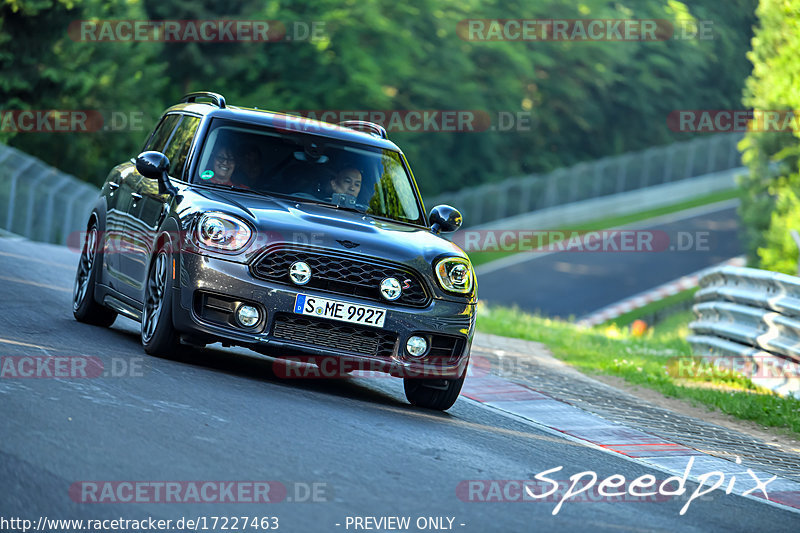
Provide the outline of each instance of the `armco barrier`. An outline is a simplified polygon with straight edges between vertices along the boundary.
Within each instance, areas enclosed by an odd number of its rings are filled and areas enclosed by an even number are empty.
[[[756,383],[782,394],[791,394],[800,398],[800,278],[778,273],[748,268],[726,266],[708,273],[700,279],[700,290],[696,293],[694,309],[696,320],[689,324],[692,334],[687,338],[696,355],[712,360],[715,365],[739,369]]]
[[[555,207],[629,192],[739,168],[742,164],[737,145],[743,135],[722,133],[644,150],[577,164],[571,167],[557,169],[547,174],[536,174],[518,177],[442,194],[426,199],[426,205],[450,204],[465,213],[464,227],[484,226],[495,221],[546,210]]]
[[[6,145],[0,144],[0,228],[33,240],[60,244],[64,244],[70,233],[84,229],[91,206],[97,198],[99,190],[93,186],[46,164],[38,159]]]

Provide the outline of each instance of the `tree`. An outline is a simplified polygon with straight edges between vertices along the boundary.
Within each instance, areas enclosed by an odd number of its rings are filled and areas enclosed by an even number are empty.
[[[798,164],[800,153],[800,131],[796,128],[792,131],[751,131],[739,145],[743,152],[743,160],[749,168],[749,175],[741,182],[744,194],[740,210],[745,228],[744,236],[750,263],[762,268],[790,273],[797,273],[798,248],[788,234],[790,229],[800,229],[800,222],[797,218],[797,191],[800,184],[800,171]],[[753,64],[753,72],[746,84],[744,104],[756,110],[800,110],[800,34],[796,31],[800,24],[800,0],[761,0],[757,13],[760,22],[753,39],[753,50],[747,55]]]
[[[94,183],[101,183],[112,166],[136,154],[163,108],[161,92],[166,82],[163,63],[158,59],[160,43],[88,42],[78,40],[69,31],[71,23],[89,18],[108,19],[143,19],[144,14],[135,2],[105,2],[98,0],[4,0],[0,8],[0,101],[5,102],[3,110],[84,110],[102,115],[105,120],[97,132],[30,132],[0,131],[0,141],[11,144],[62,170]]]

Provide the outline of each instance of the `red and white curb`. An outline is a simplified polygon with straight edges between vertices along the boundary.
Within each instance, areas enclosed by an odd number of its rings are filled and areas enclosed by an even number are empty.
[[[658,301],[682,291],[697,287],[700,279],[708,273],[724,266],[745,266],[746,262],[744,256],[739,256],[711,267],[706,268],[628,298],[594,312],[580,319],[577,324],[583,326],[592,327],[654,302]]]
[[[683,476],[691,462],[692,468],[688,479],[697,483],[703,482],[696,473],[722,472],[727,480],[733,477],[746,482],[754,475],[765,482],[775,475],[761,471],[749,471],[745,467],[734,462],[711,456],[699,451],[611,421],[550,397],[528,387],[491,375],[467,377],[462,390],[462,395],[476,402],[529,422],[548,432],[605,452],[611,453],[672,475]],[[734,487],[733,493],[795,512],[800,512],[800,483],[778,477],[768,483],[766,496],[759,490],[746,495],[740,487]]]

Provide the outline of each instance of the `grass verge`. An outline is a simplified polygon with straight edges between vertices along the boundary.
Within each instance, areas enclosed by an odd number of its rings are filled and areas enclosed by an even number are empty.
[[[548,346],[555,356],[588,374],[599,373],[618,376],[633,384],[649,387],[667,396],[689,400],[694,404],[701,404],[744,420],[750,420],[762,425],[785,429],[796,437],[800,435],[800,399],[778,396],[771,391],[755,385],[746,377],[734,371],[724,370],[702,363],[692,356],[690,347],[685,340],[691,315],[688,311],[672,315],[642,336],[636,338],[626,329],[613,324],[587,329],[568,323],[525,313],[517,309],[479,305],[478,330],[488,333],[540,342]]]
[[[689,308],[696,292],[698,288],[693,288],[685,290],[650,303],[621,315],[614,319],[608,321],[600,326],[607,326],[614,325],[620,328],[628,326],[636,320],[643,320],[650,325],[657,323],[677,309],[684,307]]]
[[[688,209],[739,197],[738,188],[711,194],[674,204],[627,215],[598,219],[594,221],[576,225],[576,227],[568,229],[581,234],[589,232],[615,228],[664,215],[674,213]],[[486,251],[473,251],[468,253],[472,264],[476,266],[518,253],[525,253],[525,251],[512,251],[488,250]],[[559,239],[550,240],[544,235],[541,244],[545,246],[558,241]]]

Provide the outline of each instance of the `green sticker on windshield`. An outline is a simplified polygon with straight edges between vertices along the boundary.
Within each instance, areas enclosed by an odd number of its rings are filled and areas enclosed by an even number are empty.
[[[214,174],[215,173],[211,170],[205,170],[201,175],[201,179],[207,180],[213,178]]]

